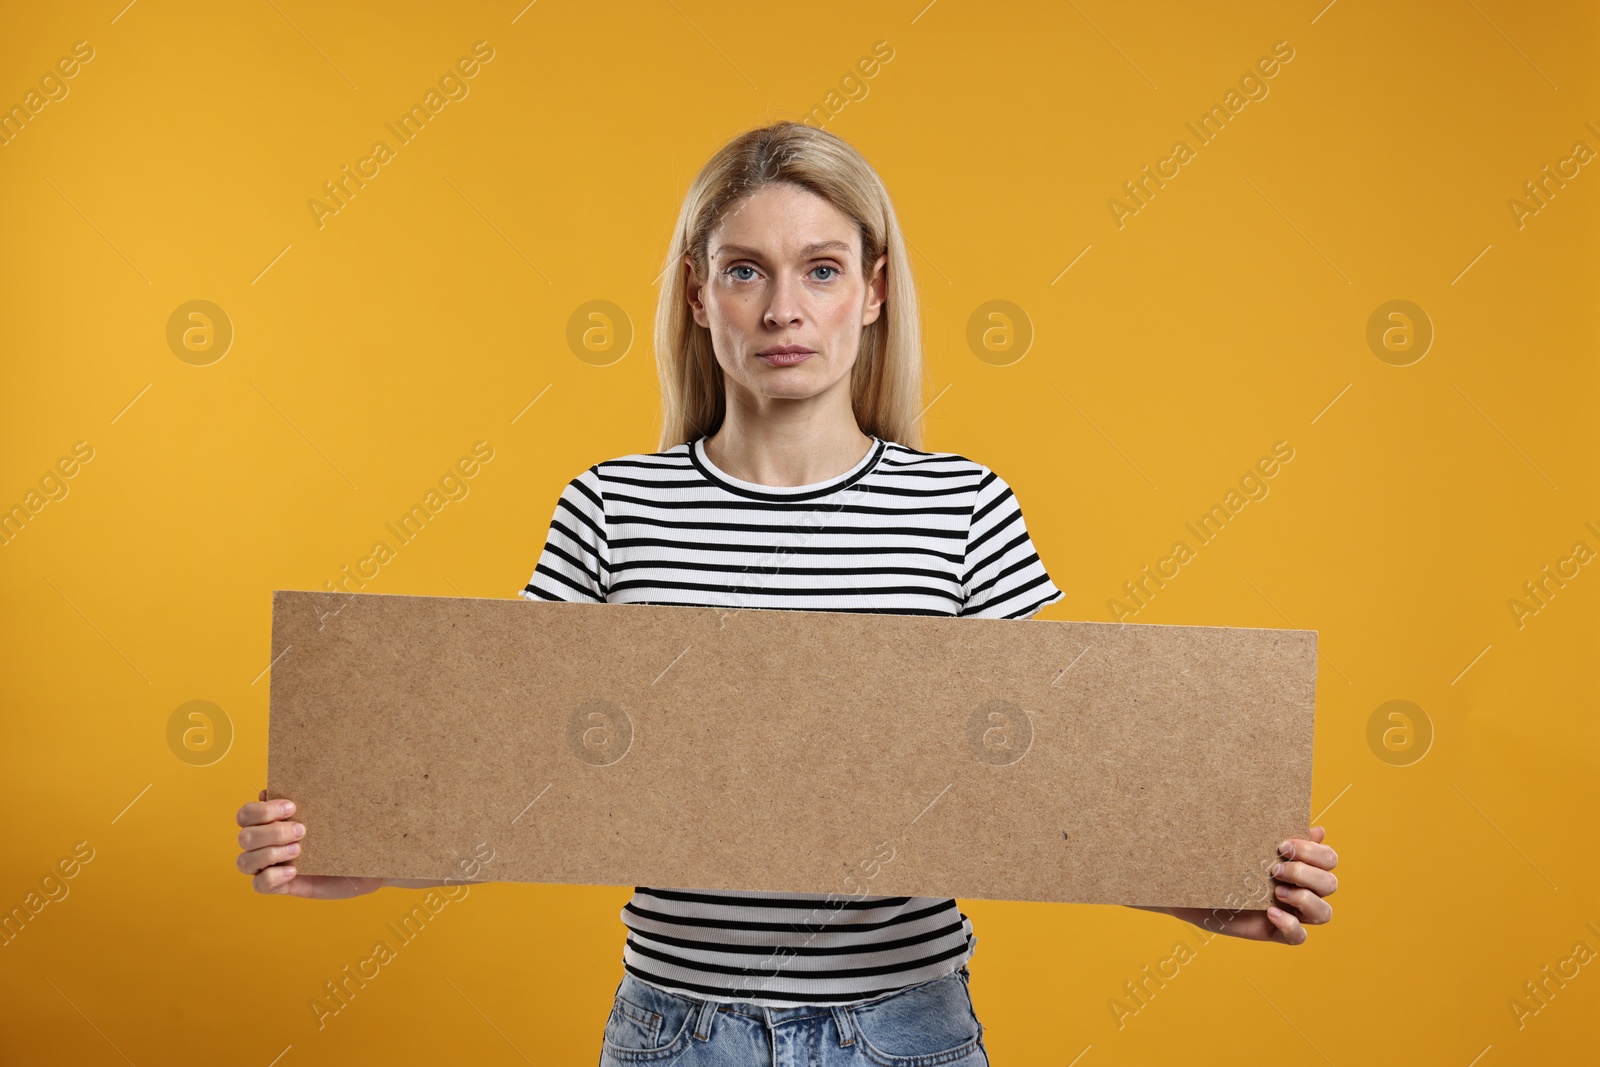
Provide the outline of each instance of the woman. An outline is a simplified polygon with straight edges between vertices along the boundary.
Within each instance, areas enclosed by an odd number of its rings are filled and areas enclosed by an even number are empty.
[[[684,201],[667,260],[655,334],[664,411],[660,450],[600,462],[570,480],[555,509],[544,549],[522,594],[526,599],[869,612],[1021,619],[1062,598],[1034,550],[1015,494],[993,470],[957,454],[921,451],[922,376],[917,304],[905,247],[887,191],[869,163],[835,135],[788,121],[748,132],[727,144],[703,168]],[[771,1062],[779,1050],[808,1049],[818,1063],[988,1063],[966,982],[976,938],[953,899],[872,896],[859,884],[821,895],[637,887],[625,909],[624,971],[604,1033],[601,1064],[659,1060],[682,1066]],[[1282,907],[1228,913],[1158,908],[1222,934],[1300,944],[1309,925],[1328,921],[1336,858],[1317,826],[1310,839],[1289,841],[1275,891]],[[241,807],[240,866],[263,892],[316,897],[350,896],[386,885],[443,885],[437,881],[296,877],[292,864],[303,829],[287,820],[288,801]]]

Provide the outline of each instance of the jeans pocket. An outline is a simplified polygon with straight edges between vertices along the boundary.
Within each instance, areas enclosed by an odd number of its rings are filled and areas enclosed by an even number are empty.
[[[953,1064],[976,1055],[982,1063],[981,1040],[983,1028],[974,1014],[965,977],[956,972],[942,978],[912,986],[892,995],[846,1009],[855,1028],[860,1050],[868,1061],[888,1067],[933,1067],[944,1064]]]
[[[699,1008],[699,1003],[663,990],[627,975],[619,985],[605,1027],[602,1044],[602,1063],[643,1063],[675,1057],[682,1054],[690,1038],[690,1025]]]

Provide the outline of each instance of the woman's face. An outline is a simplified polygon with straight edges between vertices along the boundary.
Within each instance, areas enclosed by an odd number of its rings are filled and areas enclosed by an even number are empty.
[[[708,241],[709,278],[697,279],[687,256],[688,296],[696,322],[710,331],[716,357],[728,384],[728,401],[761,410],[769,399],[836,399],[850,412],[850,372],[856,359],[863,327],[877,320],[885,295],[885,256],[879,256],[869,279],[860,274],[860,233],[850,219],[826,200],[791,182],[767,184],[730,208]],[[796,346],[812,353],[787,364],[761,355],[776,346]]]

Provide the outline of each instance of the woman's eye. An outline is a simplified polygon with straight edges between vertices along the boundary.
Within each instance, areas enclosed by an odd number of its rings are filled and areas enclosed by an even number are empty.
[[[749,277],[735,273],[742,271],[754,272],[755,268],[748,265],[736,265],[728,268],[725,272],[739,281],[753,280]],[[812,272],[821,271],[831,272],[829,276],[817,280],[824,281],[830,281],[841,273],[839,269],[830,265],[821,265],[812,268]]]

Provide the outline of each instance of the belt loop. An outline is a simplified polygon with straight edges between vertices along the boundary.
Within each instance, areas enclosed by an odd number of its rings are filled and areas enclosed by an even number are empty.
[[[701,1001],[696,1017],[694,1028],[694,1036],[704,1041],[709,1041],[714,1018],[717,1008],[716,1002],[709,1000]]]
[[[855,1034],[848,1008],[841,1005],[832,1005],[831,1010],[839,1037],[839,1043],[841,1047],[848,1047],[853,1045],[855,1041]]]

